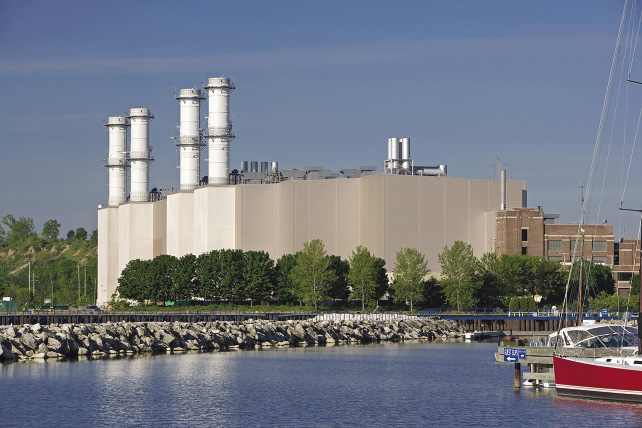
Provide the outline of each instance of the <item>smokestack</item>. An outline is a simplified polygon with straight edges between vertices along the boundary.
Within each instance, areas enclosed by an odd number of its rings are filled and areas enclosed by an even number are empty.
[[[105,164],[108,169],[109,192],[108,201],[108,206],[117,206],[122,203],[126,202],[126,168],[128,167],[127,160],[126,142],[127,130],[127,117],[119,116],[117,117],[109,117],[105,126],[108,128],[109,136],[108,157]]]
[[[218,78],[209,78],[207,85],[203,87],[208,91],[209,103],[208,126],[208,132],[206,136],[209,142],[208,154],[209,158],[209,184],[228,184],[229,180],[228,176],[229,172],[229,143],[235,137],[232,131],[232,124],[229,120],[229,95],[236,88],[229,78],[220,77]]]
[[[154,117],[147,108],[132,108],[128,117],[130,121],[130,129],[131,137],[129,158],[131,171],[131,184],[130,201],[135,202],[147,202],[149,199],[149,165],[153,160],[149,143],[149,123]]]
[[[200,104],[204,99],[199,89],[181,89],[178,96],[175,95],[175,99],[179,102],[180,123],[179,128],[179,137],[173,137],[177,140],[175,144],[179,149],[180,167],[180,191],[187,191],[192,190],[199,185],[200,167],[200,150],[205,144],[201,143],[200,132]]]
[[[501,170],[500,173],[500,178],[501,204],[501,208],[499,208],[503,211],[507,209],[506,194],[506,170]]]

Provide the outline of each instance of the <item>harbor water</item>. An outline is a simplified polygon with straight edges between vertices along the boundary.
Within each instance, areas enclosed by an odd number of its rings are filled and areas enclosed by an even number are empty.
[[[142,356],[63,362],[22,362],[0,365],[0,388],[3,404],[0,426],[192,426],[461,426],[548,426],[637,426],[642,420],[642,405],[571,399],[556,396],[554,389],[523,388],[517,391],[513,388],[513,365],[495,363],[496,344],[445,341],[268,349],[195,354]]]

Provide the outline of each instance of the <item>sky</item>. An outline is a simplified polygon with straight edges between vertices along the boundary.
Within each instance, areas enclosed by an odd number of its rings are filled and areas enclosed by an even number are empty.
[[[173,92],[183,88],[199,88],[208,77],[230,76],[238,88],[231,94],[230,107],[236,138],[230,148],[230,169],[237,168],[242,160],[278,161],[281,169],[321,166],[334,171],[369,164],[381,171],[389,137],[409,137],[414,165],[447,164],[450,177],[493,178],[496,158],[502,161],[510,179],[527,181],[529,206],[560,214],[559,222],[578,222],[582,192],[580,185],[587,181],[624,0],[512,1],[335,1],[313,2],[289,1],[16,1],[0,0],[0,215],[33,217],[38,233],[46,219],[59,220],[62,234],[81,226],[90,231],[97,227],[97,205],[107,203],[107,171],[103,161],[107,153],[108,133],[102,122],[136,107],[149,107],[155,116],[149,127],[155,160],[150,167],[150,187],[178,189],[178,154],[170,137],[178,135],[179,108]],[[637,218],[619,214],[624,148],[608,150],[618,182],[607,186],[600,210],[587,220],[612,222],[616,236],[624,229],[629,236],[636,231]],[[634,175],[629,193],[636,208],[641,205]],[[630,76],[642,80],[642,67]]]

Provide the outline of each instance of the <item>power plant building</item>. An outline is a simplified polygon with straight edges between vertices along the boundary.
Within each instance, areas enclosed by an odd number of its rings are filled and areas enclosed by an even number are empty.
[[[389,272],[394,268],[396,253],[403,247],[416,248],[427,256],[428,266],[434,273],[440,270],[437,255],[458,240],[472,244],[476,256],[495,251],[497,240],[497,214],[503,208],[513,209],[526,207],[526,183],[521,181],[493,180],[448,177],[446,165],[416,167],[410,156],[410,144],[408,138],[388,139],[388,158],[383,163],[383,173],[374,173],[375,167],[362,167],[337,174],[318,168],[279,171],[277,162],[259,164],[243,162],[240,171],[229,172],[229,146],[234,135],[229,117],[229,95],[235,86],[227,78],[213,78],[205,86],[210,101],[207,133],[202,135],[197,120],[201,99],[199,90],[181,90],[178,97],[181,109],[181,131],[176,144],[180,151],[180,190],[154,201],[143,196],[151,155],[147,139],[147,127],[153,115],[147,109],[132,109],[129,120],[137,119],[136,154],[123,155],[123,131],[135,124],[125,124],[123,117],[109,119],[110,150],[106,165],[109,171],[110,189],[109,205],[98,209],[98,303],[103,304],[110,300],[118,285],[118,277],[129,261],[136,259],[151,259],[164,253],[179,257],[189,253],[197,255],[219,249],[264,250],[274,259],[303,249],[303,244],[314,239],[322,240],[328,253],[348,259],[357,246],[365,246],[376,256],[385,259]],[[207,184],[203,179],[196,185],[202,140],[208,140],[209,174]],[[131,199],[123,201],[123,183],[124,159],[129,159],[132,168]],[[134,160],[137,167],[136,184],[133,175]]]

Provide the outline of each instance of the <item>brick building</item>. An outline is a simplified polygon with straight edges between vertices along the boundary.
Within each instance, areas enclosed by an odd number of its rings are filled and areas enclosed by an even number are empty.
[[[511,254],[533,255],[556,261],[569,266],[574,255],[579,258],[583,249],[584,259],[608,266],[614,271],[617,293],[622,296],[628,296],[630,289],[629,280],[633,274],[639,272],[640,260],[640,241],[636,239],[624,239],[618,243],[614,243],[613,226],[609,224],[584,224],[581,231],[578,224],[555,224],[554,220],[558,215],[547,215],[539,208],[518,208],[497,212],[497,239],[495,249],[496,255]]]

